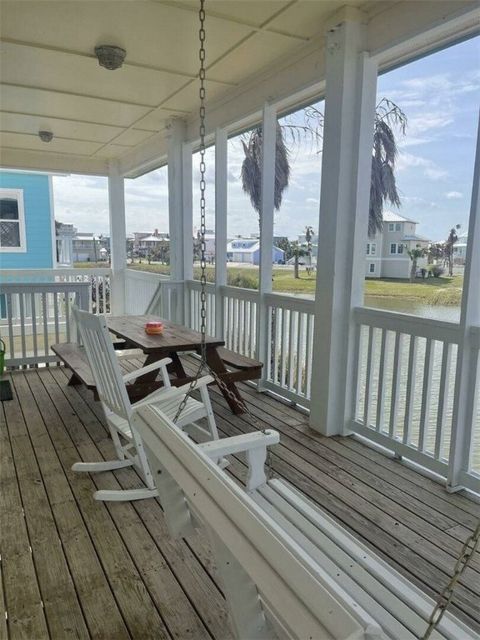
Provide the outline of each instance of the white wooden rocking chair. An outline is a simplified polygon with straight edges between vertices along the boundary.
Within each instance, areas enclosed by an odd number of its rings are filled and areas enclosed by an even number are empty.
[[[158,495],[145,453],[142,441],[135,427],[133,417],[138,408],[153,404],[173,420],[182,401],[190,388],[190,384],[172,388],[166,366],[172,361],[168,357],[122,376],[117,358],[104,317],[91,314],[74,307],[73,312],[93,375],[100,400],[115,448],[118,459],[104,462],[77,462],[72,467],[73,471],[90,473],[115,470],[134,465],[139,471],[147,487],[131,490],[100,490],[94,493],[95,500],[114,501],[127,501],[154,497]],[[196,434],[203,440],[219,439],[207,386],[214,379],[210,376],[204,376],[197,381],[195,388],[199,390],[201,401],[188,397],[185,405],[175,424],[182,429],[188,426],[193,426]],[[160,372],[164,386],[134,404],[130,402],[125,384],[157,368]],[[196,424],[196,420],[206,417],[208,429]]]

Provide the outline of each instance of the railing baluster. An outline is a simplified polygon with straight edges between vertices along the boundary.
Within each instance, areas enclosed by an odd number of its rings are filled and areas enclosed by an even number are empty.
[[[71,341],[70,320],[70,305],[69,292],[67,289],[62,293],[64,294],[65,312],[65,317],[66,337],[66,341],[69,342]]]
[[[364,417],[363,415],[364,425],[369,429],[371,425],[372,384],[373,363],[374,355],[374,327],[370,325],[368,336],[367,356],[365,389],[364,410]]]
[[[417,337],[413,335],[410,335],[410,339],[408,364],[405,413],[403,437],[404,444],[410,444],[411,440],[415,391],[416,377],[417,353],[418,348]]]
[[[425,451],[425,439],[430,417],[430,410],[431,388],[433,368],[433,360],[435,342],[428,337],[426,343],[423,377],[422,396],[420,419],[420,424],[418,450]]]
[[[21,342],[22,358],[25,359],[27,355],[26,350],[26,346],[25,323],[25,315],[24,298],[24,294],[20,292],[19,297],[19,302],[20,322]]]
[[[450,378],[452,351],[452,344],[443,342],[440,380],[437,417],[434,450],[434,455],[435,459],[440,459],[444,441],[450,383]]]
[[[275,330],[275,322],[273,314],[273,310],[271,306],[268,306],[267,311],[268,326],[267,335],[267,361],[264,365],[265,369],[265,380],[272,380],[272,342],[274,342]],[[275,347],[274,345],[273,353],[275,353]]]
[[[279,368],[281,353],[281,344],[279,346],[279,342],[281,343],[281,339],[282,323],[283,320],[282,315],[282,310],[278,307],[274,307],[275,319],[275,335],[273,355],[274,361],[274,374],[273,379],[275,384],[281,384],[281,381],[279,377]]]
[[[15,349],[13,329],[13,307],[12,294],[7,293],[6,298],[7,310],[8,326],[9,344],[10,354],[12,361],[15,357]]]
[[[377,431],[383,430],[384,420],[385,390],[386,361],[387,357],[386,345],[387,341],[387,330],[381,328],[381,342],[380,355],[379,368],[378,391],[377,400],[376,423],[375,427]]]
[[[398,413],[399,396],[400,388],[401,373],[403,362],[402,356],[403,336],[400,332],[395,332],[395,340],[392,375],[392,387],[390,413],[389,426],[389,435],[391,438],[395,437]]]
[[[31,307],[32,329],[32,338],[33,350],[34,358],[37,359],[38,355],[37,332],[37,328],[36,324],[37,322],[36,313],[35,294],[33,291],[31,294]]]
[[[44,351],[45,356],[49,356],[49,345],[48,320],[47,299],[47,295],[44,291],[42,294],[42,302],[43,324]]]
[[[313,345],[313,331],[314,327],[313,316],[312,314],[308,314],[307,319],[307,330],[306,353],[305,367],[306,377],[306,395],[309,399],[311,395],[311,369],[312,365]]]
[[[297,335],[297,346],[296,344],[297,352],[296,381],[296,391],[299,395],[303,393],[303,384],[302,373],[304,356],[303,355],[303,351],[304,345],[303,336],[305,321],[305,315],[303,312],[299,312],[298,316]]]
[[[60,343],[59,321],[58,295],[58,293],[54,291],[53,296],[54,316],[55,338],[56,343]]]
[[[295,359],[295,351],[293,346],[294,340],[293,336],[294,334],[296,324],[297,312],[290,310],[289,334],[288,339],[288,387],[290,390],[294,390]]]

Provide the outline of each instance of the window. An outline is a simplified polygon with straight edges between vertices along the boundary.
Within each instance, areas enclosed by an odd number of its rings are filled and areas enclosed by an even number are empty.
[[[367,247],[366,254],[369,255],[376,255],[376,243],[367,243]]]
[[[25,227],[23,199],[23,191],[14,189],[0,189],[0,251],[5,252],[26,252]]]
[[[369,273],[371,274],[375,273],[375,263],[370,263],[369,266]]]
[[[391,243],[390,246],[390,254],[395,255],[395,254],[399,254],[400,255],[404,253],[404,245],[401,243]]]
[[[389,232],[395,232],[401,231],[401,223],[389,223],[388,228]]]

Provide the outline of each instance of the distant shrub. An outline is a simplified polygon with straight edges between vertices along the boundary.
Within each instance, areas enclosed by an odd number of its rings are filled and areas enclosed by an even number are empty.
[[[249,275],[237,272],[235,273],[228,272],[227,281],[227,285],[238,287],[250,289],[258,289],[258,279]]]
[[[432,265],[430,268],[430,272],[432,276],[437,278],[443,275],[444,271],[445,271],[444,268],[438,265]]]

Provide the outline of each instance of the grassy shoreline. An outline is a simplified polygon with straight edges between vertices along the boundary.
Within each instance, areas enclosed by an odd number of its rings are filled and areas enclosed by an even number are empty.
[[[434,306],[458,306],[461,302],[463,276],[456,275],[452,277],[446,276],[422,280],[418,279],[413,283],[402,279],[367,279],[365,283],[365,295],[381,300],[402,300]],[[305,271],[301,270],[299,279],[293,278],[293,269],[273,267],[273,292],[311,296],[315,294],[316,274],[307,275]],[[258,268],[248,267],[228,266],[228,284],[254,289],[258,288]],[[143,262],[127,265],[131,269],[168,275],[170,271],[170,266],[156,263],[150,264]],[[109,266],[104,263],[79,263],[74,266],[83,268],[92,267]],[[214,282],[215,267],[208,265],[207,270],[207,281]],[[199,279],[200,275],[199,267],[195,267],[194,272],[195,279]]]

